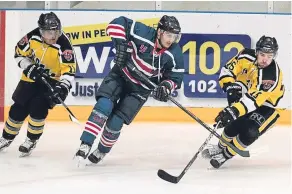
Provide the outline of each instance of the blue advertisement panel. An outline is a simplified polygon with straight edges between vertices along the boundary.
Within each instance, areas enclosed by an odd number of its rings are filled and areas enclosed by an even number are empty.
[[[184,34],[180,43],[182,47],[184,53],[185,67],[186,73],[184,77],[184,95],[189,98],[221,98],[226,97],[219,85],[218,79],[222,65],[223,66],[234,56],[241,50],[244,48],[250,48],[251,44],[251,38],[247,35],[218,34]]]

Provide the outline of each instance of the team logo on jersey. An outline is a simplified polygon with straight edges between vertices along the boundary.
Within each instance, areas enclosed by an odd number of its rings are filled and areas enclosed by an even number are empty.
[[[71,50],[65,50],[62,54],[67,61],[71,61],[73,58],[73,51]]]
[[[243,74],[247,74],[247,72],[248,72],[246,68],[244,68],[241,73],[243,76]]]
[[[144,46],[146,45],[141,45],[139,51],[140,53],[144,53],[147,49],[149,47]]]
[[[255,113],[254,113],[248,118],[252,120],[253,120],[259,124],[259,126],[262,126],[265,121],[266,121],[265,116],[264,118],[261,114]]]
[[[264,80],[263,79],[262,84],[264,90],[269,90],[275,83],[275,81],[271,80]]]
[[[23,37],[18,43],[18,44],[22,46],[28,43],[29,42],[27,36],[27,35]]]

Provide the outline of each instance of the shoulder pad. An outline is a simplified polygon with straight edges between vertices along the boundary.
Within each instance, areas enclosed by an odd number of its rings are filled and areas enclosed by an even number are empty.
[[[31,39],[34,39],[38,41],[41,41],[40,32],[39,33],[39,28],[37,28],[31,31],[21,38],[21,39],[17,44],[18,47],[22,50],[28,45]]]
[[[252,62],[256,60],[255,50],[253,49],[246,48],[244,49],[237,54],[236,59],[239,60],[241,59],[245,59]]]
[[[62,33],[62,34],[59,38],[56,44],[58,45],[61,53],[61,58],[63,63],[75,63],[75,55],[72,44],[71,43],[69,39],[66,35],[67,34]]]
[[[56,44],[59,45],[60,49],[62,52],[66,50],[73,50],[72,44],[71,43],[69,39],[64,32],[62,34],[57,41]]]

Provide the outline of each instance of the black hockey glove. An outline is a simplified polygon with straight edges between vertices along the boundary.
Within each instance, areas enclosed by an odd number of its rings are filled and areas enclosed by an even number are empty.
[[[242,88],[239,84],[235,83],[230,83],[230,82],[226,84],[225,83],[223,89],[227,94],[227,98],[229,106],[233,104],[234,103],[239,102],[240,98],[241,100],[242,94]]]
[[[153,91],[153,98],[159,101],[167,102],[168,98],[168,97],[171,93],[171,91],[172,87],[170,83],[166,81],[162,81],[164,82],[161,82],[157,88]]]
[[[118,65],[121,69],[125,67],[128,60],[133,50],[132,46],[130,45],[129,44],[127,41],[124,41],[116,45],[116,54],[114,58],[114,63]]]
[[[239,112],[236,108],[231,106],[232,107],[227,107],[222,110],[215,119],[216,124],[217,123],[220,121],[222,122],[219,124],[219,128],[225,127],[225,126],[229,124],[235,120],[239,117]]]
[[[41,65],[37,64],[33,64],[29,65],[25,70],[23,70],[24,75],[28,78],[34,81],[38,80],[42,75],[45,71],[46,70],[44,65],[40,64]]]
[[[59,97],[63,100],[61,101],[65,101],[66,97],[67,97],[69,92],[72,87],[71,88],[71,83],[67,80],[64,79],[56,83],[53,93],[52,92],[51,96],[48,96],[49,103],[49,107],[52,108],[57,104],[59,104],[61,103],[58,98]]]

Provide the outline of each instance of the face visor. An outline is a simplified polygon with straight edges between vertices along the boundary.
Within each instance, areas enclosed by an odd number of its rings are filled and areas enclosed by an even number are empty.
[[[61,30],[46,30],[40,29],[40,32],[43,38],[47,40],[54,40],[58,39],[61,35],[62,34]]]
[[[171,42],[176,43],[178,43],[180,41],[181,37],[181,33],[178,34],[167,31],[161,30],[161,31],[163,35],[166,39],[171,40]]]

